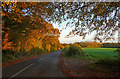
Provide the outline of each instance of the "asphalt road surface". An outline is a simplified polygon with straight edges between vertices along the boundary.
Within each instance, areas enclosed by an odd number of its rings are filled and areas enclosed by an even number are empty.
[[[61,50],[59,50],[59,51],[51,53],[46,55],[40,56],[36,58],[33,58],[33,59],[18,63],[5,68],[3,68],[2,72],[2,76],[3,78],[6,77],[10,79],[17,77],[65,77],[62,72],[59,68],[58,64],[59,60],[59,55],[60,57]]]

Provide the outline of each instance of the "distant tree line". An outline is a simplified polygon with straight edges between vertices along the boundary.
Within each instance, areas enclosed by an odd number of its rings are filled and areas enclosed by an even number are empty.
[[[87,42],[77,42],[73,43],[73,45],[78,46],[80,46],[84,48],[119,48],[120,46],[120,44],[118,43],[103,43],[90,41],[85,41]],[[65,44],[64,42],[63,46],[66,47],[68,47],[72,44]]]
[[[106,48],[119,48],[120,46],[120,44],[118,43],[103,43],[101,47]]]

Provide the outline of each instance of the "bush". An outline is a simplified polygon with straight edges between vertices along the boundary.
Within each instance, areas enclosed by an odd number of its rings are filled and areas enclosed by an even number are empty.
[[[67,56],[82,55],[84,54],[83,50],[79,47],[73,46],[75,45],[72,45],[67,49],[62,50],[64,51],[64,55]]]
[[[117,52],[118,54],[118,58],[120,61],[120,48],[118,48],[113,52]]]

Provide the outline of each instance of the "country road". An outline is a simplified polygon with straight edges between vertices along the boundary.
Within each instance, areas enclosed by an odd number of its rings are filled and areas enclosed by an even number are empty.
[[[36,58],[31,59],[26,61],[15,64],[5,68],[3,68],[2,73],[3,78],[6,77],[12,78],[17,77],[65,77],[62,72],[59,68],[58,64],[59,60],[59,55],[60,57],[61,50],[54,52],[46,55],[40,56]]]

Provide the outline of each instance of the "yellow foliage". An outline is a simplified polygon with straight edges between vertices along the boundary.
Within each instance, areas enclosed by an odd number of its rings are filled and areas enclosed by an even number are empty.
[[[64,46],[66,47],[67,50],[70,46],[71,45],[69,45]]]
[[[49,52],[50,50],[51,46],[52,45],[48,44],[47,43],[46,48]]]

